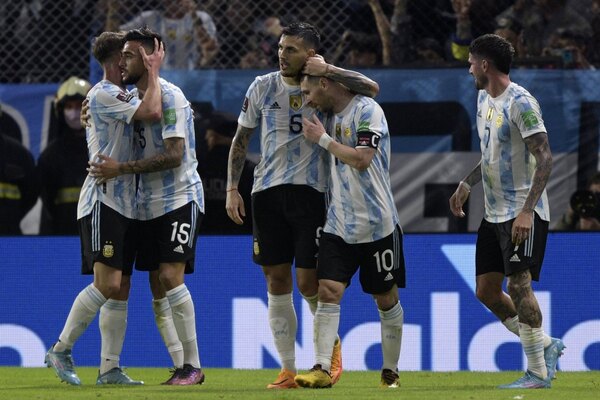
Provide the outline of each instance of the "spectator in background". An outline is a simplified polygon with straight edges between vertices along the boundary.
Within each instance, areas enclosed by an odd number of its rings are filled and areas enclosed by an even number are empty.
[[[360,68],[365,68],[374,67],[381,64],[381,43],[378,36],[358,31],[346,30],[343,35],[331,58],[331,63]]]
[[[77,206],[81,188],[87,175],[88,159],[88,153],[85,127],[82,126],[79,118],[83,101],[91,87],[90,83],[85,80],[72,76],[59,87],[55,101],[55,109],[58,133],[41,154],[37,164],[38,175],[40,176],[42,208],[40,235],[78,235],[77,218]]]
[[[369,5],[373,13],[381,42],[381,47],[382,65],[387,66],[404,64],[414,59],[411,51],[412,35],[412,20],[410,16],[407,12],[407,4],[408,0],[394,0],[394,7],[392,16],[389,20],[384,12],[381,4],[379,0],[368,0]]]
[[[534,0],[534,7],[529,8],[523,22],[523,42],[527,56],[539,56],[543,54],[543,49],[549,46],[554,36],[560,28],[567,29],[577,29],[582,31],[586,35],[591,35],[591,27],[587,20],[580,15],[575,11],[566,7],[566,0]]]
[[[450,43],[450,51],[453,59],[461,61],[467,61],[469,53],[469,46],[472,40],[471,23],[470,15],[472,0],[450,0],[456,17],[456,32],[452,35]]]
[[[596,65],[600,65],[600,0],[594,0],[591,4],[589,11],[590,19],[590,23],[592,31],[592,39],[590,42],[590,60]]]
[[[600,218],[592,216],[600,214],[600,172],[596,172],[588,181],[587,190],[594,194],[589,197],[592,201],[586,201],[586,206],[587,210],[583,213],[581,207],[582,203],[580,201],[576,201],[575,207],[578,211],[574,210],[572,196],[570,204],[567,211],[555,225],[553,230],[567,230],[571,231],[578,230],[600,230]]]
[[[0,235],[22,235],[20,223],[23,218],[35,204],[38,196],[38,180],[35,173],[35,166],[32,154],[18,141],[6,135],[0,129]]]
[[[206,128],[204,142],[207,148],[206,159],[197,167],[202,180],[205,196],[205,206],[206,212],[200,228],[200,233],[207,234],[252,234],[252,222],[251,207],[247,211],[247,216],[242,225],[237,225],[228,217],[225,206],[226,202],[227,166],[229,152],[237,127],[237,119],[235,115],[223,112],[213,112],[204,123]],[[244,165],[239,183],[238,190],[247,205],[251,200],[250,194],[253,182],[253,174],[256,164],[247,159]],[[201,145],[201,140],[196,140],[196,146]]]
[[[510,42],[515,50],[515,58],[523,57],[526,54],[522,44],[522,26],[518,19],[509,15],[500,17],[496,18],[496,26],[494,33]]]
[[[176,69],[189,70],[199,68],[212,67],[218,51],[217,31],[214,21],[208,13],[198,10],[197,0],[162,0],[162,10],[154,10],[144,11],[133,19],[120,26],[120,30],[129,30],[147,26],[151,29],[158,32],[166,40],[165,59],[162,66],[163,70]],[[109,4],[109,15],[115,15],[114,9],[119,6],[119,1],[111,0]],[[107,30],[112,31],[118,30],[116,26],[107,26]]]
[[[563,68],[574,69],[596,69],[590,62],[587,57],[589,48],[588,44],[591,39],[591,32],[573,27],[574,28],[559,28],[551,37],[548,47],[544,48],[542,54],[561,58]]]

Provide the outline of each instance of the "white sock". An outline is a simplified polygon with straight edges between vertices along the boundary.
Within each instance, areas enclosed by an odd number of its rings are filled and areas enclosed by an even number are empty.
[[[293,303],[292,294],[274,295],[268,293],[268,313],[269,323],[274,340],[275,346],[278,352],[283,368],[296,373],[295,358],[295,350],[297,327],[297,319]]]
[[[505,319],[502,323],[508,330],[518,336],[519,336],[519,322],[518,315],[516,315],[516,316]]]
[[[519,322],[519,334],[521,341],[528,363],[527,369],[542,379],[547,379],[547,370],[544,357],[543,336],[543,332],[542,328],[532,328],[528,325]]]
[[[183,363],[191,365],[196,368],[201,368],[197,341],[195,319],[195,311],[193,301],[190,293],[185,284],[179,286],[166,292],[167,297],[172,310],[173,322],[179,339],[183,348]]]
[[[310,309],[313,316],[317,313],[316,312],[318,305],[318,294],[316,294],[314,295],[309,297],[307,296],[302,295],[302,296],[306,301],[308,304]]]
[[[516,335],[519,336],[519,323],[518,314],[517,316],[511,317],[508,318],[501,322],[506,326],[507,329]],[[547,348],[551,343],[551,337],[545,333],[543,333],[544,339],[544,348]]]
[[[330,372],[332,351],[337,337],[340,319],[340,312],[341,308],[339,304],[326,303],[318,302],[318,306],[315,314],[314,323],[314,343],[316,364],[320,364],[323,370]]]
[[[101,353],[100,374],[103,374],[114,368],[119,367],[119,362],[124,340],[127,323],[127,306],[128,302],[119,300],[110,299],[100,308],[99,325],[101,336]]]
[[[381,322],[381,335],[382,343],[383,365],[382,369],[389,369],[396,372],[400,354],[402,338],[404,313],[400,301],[396,305],[389,310],[385,311],[378,309]]]
[[[168,350],[175,368],[181,368],[183,365],[183,347],[179,338],[173,321],[173,317],[170,304],[166,296],[160,299],[152,301],[152,307],[154,312],[155,320],[157,326],[160,334]]]
[[[74,301],[62,331],[59,337],[59,341],[54,346],[54,351],[61,352],[72,348],[76,341],[87,328],[102,306],[107,300],[97,288],[91,283],[80,292]]]

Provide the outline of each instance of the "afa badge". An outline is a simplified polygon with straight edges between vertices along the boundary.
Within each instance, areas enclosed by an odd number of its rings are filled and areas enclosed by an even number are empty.
[[[344,133],[346,137],[350,137],[351,135],[351,129],[348,127],[346,127],[344,131]]]
[[[105,258],[111,258],[114,254],[114,247],[112,244],[112,242],[108,242],[103,246],[102,253]]]
[[[289,98],[289,104],[291,108],[295,111],[298,111],[302,106],[302,96],[300,95],[290,95]]]
[[[496,124],[497,128],[500,128],[502,126],[503,122],[503,117],[502,115],[498,115],[496,119]]]

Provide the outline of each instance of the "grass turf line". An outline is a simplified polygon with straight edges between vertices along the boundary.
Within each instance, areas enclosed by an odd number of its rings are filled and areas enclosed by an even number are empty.
[[[443,400],[477,400],[533,400],[537,399],[574,400],[600,399],[600,371],[559,373],[550,390],[499,390],[496,385],[512,382],[523,374],[519,371],[495,373],[465,372],[400,372],[401,388],[393,389],[379,387],[379,371],[344,371],[340,382],[331,389],[316,390],[312,389],[268,390],[264,387],[276,377],[278,370],[261,370],[205,369],[206,384],[189,387],[164,386],[159,384],[169,377],[169,369],[153,368],[128,368],[127,372],[132,378],[143,380],[146,385],[139,387],[96,386],[97,368],[77,367],[77,372],[82,381],[82,386],[76,387],[61,383],[52,370],[43,368],[0,367],[0,399],[70,400],[79,399],[110,399],[154,400],[175,399],[180,400],[195,399],[246,399],[250,400],[277,399],[362,399]]]

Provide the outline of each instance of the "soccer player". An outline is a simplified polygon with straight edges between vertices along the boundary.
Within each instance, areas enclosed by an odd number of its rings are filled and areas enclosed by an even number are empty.
[[[99,155],[101,162],[90,163],[93,174],[103,182],[119,176],[139,174],[136,217],[140,219],[136,268],[150,271],[150,283],[155,303],[166,296],[177,335],[183,351],[182,365],[176,365],[172,376],[164,383],[170,385],[184,385],[203,384],[205,377],[200,364],[196,332],[194,304],[191,295],[184,282],[184,274],[193,272],[196,241],[204,206],[202,183],[196,169],[195,140],[192,109],[180,88],[160,78],[160,86],[162,98],[162,121],[134,125],[137,154],[136,161],[117,162],[109,156]],[[162,42],[160,35],[146,28],[128,31],[125,36],[120,66],[124,83],[137,86],[130,94],[134,97],[145,98],[148,94],[150,76],[145,69],[143,59],[139,56],[140,48],[151,49],[154,41]]]
[[[461,218],[465,216],[462,207],[469,195],[471,186],[482,180],[485,200],[485,214],[478,231],[476,250],[476,293],[479,300],[496,315],[509,330],[519,336],[527,359],[527,370],[524,376],[510,384],[500,386],[500,388],[549,388],[556,371],[557,360],[565,346],[560,339],[551,338],[543,332],[541,311],[531,286],[531,280],[539,280],[545,249],[550,216],[547,196],[545,188],[552,168],[552,156],[539,104],[528,91],[510,80],[509,72],[514,50],[509,42],[497,35],[486,34],[473,41],[469,49],[469,73],[473,76],[478,90],[477,122],[482,158],[472,171],[461,181],[449,201],[452,214]],[[506,275],[508,295],[501,288]]]
[[[248,89],[238,121],[238,127],[229,153],[226,207],[229,217],[236,223],[242,225],[246,207],[238,190],[238,183],[243,169],[250,137],[256,127],[260,125],[261,159],[255,170],[252,195],[253,231],[253,261],[261,266],[266,279],[268,295],[268,319],[282,366],[277,379],[266,387],[272,389],[297,388],[294,378],[296,374],[295,351],[297,320],[292,298],[293,284],[291,266],[295,259],[297,286],[314,315],[317,307],[316,257],[318,250],[317,239],[325,217],[325,194],[327,187],[327,165],[323,149],[307,141],[302,134],[302,117],[311,115],[313,111],[305,106],[299,85],[302,68],[309,68],[316,74],[325,75],[344,84],[352,90],[373,96],[378,92],[377,84],[360,73],[342,69],[326,63],[316,55],[320,45],[320,35],[314,27],[306,23],[293,23],[284,29],[279,42],[279,71],[257,77]],[[336,342],[332,374],[334,384],[342,372],[340,340]]]
[[[102,360],[97,384],[119,384],[136,385],[144,382],[131,380],[118,366],[125,331],[128,293],[128,284],[133,262],[131,229],[134,216],[135,181],[132,176],[125,176],[100,184],[90,173],[86,178],[81,190],[78,207],[78,220],[82,252],[82,273],[94,273],[94,282],[82,290],[76,298],[58,340],[46,354],[45,361],[48,366],[53,368],[61,380],[73,385],[80,385],[81,381],[75,371],[71,351],[74,344],[95,317],[102,306],[106,311],[106,317],[100,321],[102,337]],[[133,132],[129,124],[133,119],[146,120],[160,120],[161,113],[160,90],[158,83],[158,73],[164,53],[162,46],[150,47],[150,56],[142,48],[138,54],[149,77],[147,95],[143,100],[133,97],[126,92],[121,82],[119,66],[123,35],[119,33],[105,32],[94,41],[93,54],[103,67],[105,77],[88,92],[91,117],[91,126],[87,128],[88,152],[93,156],[100,153],[107,154],[117,160],[126,162],[133,158],[132,148]]]
[[[327,78],[305,75],[300,84],[307,104],[321,112],[335,114],[330,125],[332,136],[327,133],[323,125],[314,114],[310,120],[303,118],[304,136],[327,151],[330,161],[330,199],[326,221],[320,240],[317,274],[319,279],[318,306],[314,320],[316,365],[306,374],[297,375],[294,381],[302,387],[319,388],[331,387],[331,352],[339,325],[341,299],[354,274],[360,269],[360,281],[363,291],[374,297],[380,315],[383,362],[380,384],[390,387],[399,387],[397,368],[400,352],[404,313],[399,301],[398,288],[405,287],[405,267],[402,246],[402,232],[391,189],[389,173],[390,155],[390,139],[387,123],[381,107],[371,98],[354,94],[342,85]]]

